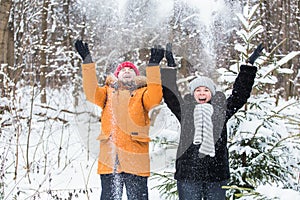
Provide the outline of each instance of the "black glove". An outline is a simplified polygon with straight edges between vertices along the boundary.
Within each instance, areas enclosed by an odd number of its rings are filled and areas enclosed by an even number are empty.
[[[75,48],[82,58],[84,64],[85,63],[92,63],[92,60],[88,46],[88,44],[87,43],[83,43],[83,41],[81,40],[76,40],[75,44]]]
[[[176,67],[175,61],[172,53],[172,43],[167,43],[166,48],[165,56],[167,60],[167,66],[172,67]]]
[[[164,49],[159,45],[154,45],[154,48],[151,48],[151,53],[148,66],[155,66],[159,65],[160,61],[163,59],[164,55]]]
[[[262,45],[262,43],[260,43],[249,58],[246,60],[246,62],[251,64],[253,65],[255,61],[258,57],[262,55],[262,51],[264,48]]]

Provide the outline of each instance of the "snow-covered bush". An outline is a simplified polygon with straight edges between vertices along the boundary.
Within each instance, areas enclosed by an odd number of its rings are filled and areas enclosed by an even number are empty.
[[[234,115],[232,119],[228,122],[229,144],[228,143],[230,157],[231,177],[229,184],[229,196],[233,198],[247,195],[256,196],[264,196],[254,191],[258,186],[271,184],[283,185],[283,187],[296,189],[295,170],[299,172],[300,155],[300,139],[299,130],[300,120],[299,116],[300,112],[300,104],[299,100],[292,98],[286,101],[277,93],[283,89],[274,90],[273,87],[277,82],[276,74],[283,73],[290,75],[293,70],[281,67],[300,53],[300,52],[292,52],[278,61],[266,52],[257,61],[254,65],[258,67],[258,70],[252,95],[247,104]],[[256,5],[251,8],[245,6],[243,14],[237,14],[238,18],[242,23],[243,29],[237,32],[243,42],[236,45],[236,50],[240,52],[240,59],[228,69],[217,69],[221,74],[220,81],[225,83],[232,84],[239,70],[239,66],[247,59],[249,55],[256,47],[252,42],[263,30],[263,27],[256,21],[252,20],[253,15],[257,9],[259,5]],[[230,95],[230,89],[225,92]]]

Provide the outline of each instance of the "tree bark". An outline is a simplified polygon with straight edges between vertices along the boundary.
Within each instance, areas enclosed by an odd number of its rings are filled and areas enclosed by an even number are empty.
[[[13,31],[13,26],[10,25],[9,20],[10,12],[12,5],[12,1],[10,0],[1,0],[0,3],[0,61],[1,69],[3,66],[3,71],[9,78],[9,66],[13,66],[14,64],[14,48]],[[0,89],[3,91],[1,95],[5,95],[6,88],[4,80],[4,76],[0,74]]]
[[[42,20],[41,24],[42,28],[42,38],[41,47],[42,45],[41,54],[41,72],[40,76],[41,92],[41,103],[45,103],[47,102],[46,89],[47,79],[46,81],[47,69],[47,56],[46,52],[47,46],[47,37],[48,33],[47,26],[48,11],[49,5],[49,0],[44,0],[43,5]]]

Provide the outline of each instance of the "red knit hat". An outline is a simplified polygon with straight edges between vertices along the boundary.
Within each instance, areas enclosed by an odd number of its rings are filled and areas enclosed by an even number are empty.
[[[138,75],[140,74],[138,69],[137,68],[133,63],[126,61],[127,62],[123,62],[119,64],[114,73],[115,76],[118,77],[118,75],[121,69],[125,67],[128,67],[134,70],[137,76]]]

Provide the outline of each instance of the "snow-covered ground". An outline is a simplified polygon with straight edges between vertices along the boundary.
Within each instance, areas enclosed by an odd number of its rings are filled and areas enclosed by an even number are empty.
[[[96,172],[97,164],[98,143],[95,139],[99,133],[100,127],[98,121],[93,121],[91,116],[99,114],[99,110],[94,106],[84,103],[81,108],[73,110],[79,113],[84,110],[90,112],[77,115],[71,115],[63,114],[62,107],[60,111],[42,108],[37,104],[34,108],[34,114],[45,113],[47,114],[43,117],[34,118],[33,123],[32,134],[30,137],[30,142],[28,158],[31,164],[30,172],[27,173],[26,168],[27,155],[26,151],[28,135],[21,133],[18,149],[19,154],[18,159],[17,177],[14,181],[14,173],[16,161],[15,153],[17,141],[14,139],[1,142],[2,154],[6,153],[7,160],[1,160],[5,169],[2,168],[2,179],[6,185],[0,189],[5,200],[16,199],[24,200],[27,199],[55,199],[59,198],[66,199],[70,197],[78,197],[78,199],[99,199],[101,191],[100,178]],[[157,117],[154,125],[151,129],[151,136],[153,139],[158,138],[168,141],[177,141],[179,136],[178,131],[179,126],[176,120],[165,107],[162,107],[162,111]],[[176,149],[172,146],[151,143],[151,170],[154,172],[159,172],[163,173],[166,169],[170,172],[170,165],[175,157]],[[300,193],[296,191],[288,189],[281,189],[271,185],[258,186],[257,191],[273,199],[300,199]],[[164,200],[157,189],[152,188],[161,182],[157,179],[153,179],[149,177],[149,200]],[[69,124],[53,123],[48,119],[56,117],[65,118],[71,121]],[[2,133],[6,134],[8,130],[3,128]],[[127,199],[124,191],[124,200]],[[246,199],[253,199],[253,197],[243,198]],[[42,122],[46,117],[48,121]],[[27,98],[24,92],[23,97]]]

